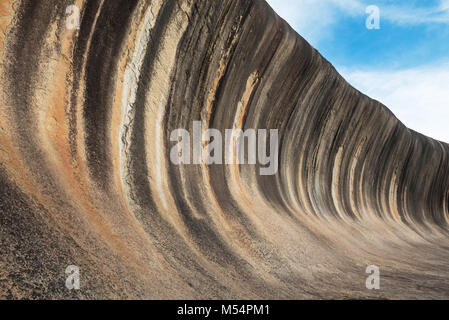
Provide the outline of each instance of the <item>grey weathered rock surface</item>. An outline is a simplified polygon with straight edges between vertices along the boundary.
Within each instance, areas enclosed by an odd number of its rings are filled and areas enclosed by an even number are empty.
[[[0,0],[0,40],[0,298],[449,298],[449,273],[448,266],[449,146],[409,130],[384,106],[352,88],[323,57],[260,0],[187,1],[87,0],[66,1]],[[279,173],[274,176],[260,176],[258,166],[240,165],[171,165],[169,133],[176,128],[191,128],[193,120],[201,120],[205,128],[255,128],[280,129]],[[65,288],[65,267],[74,264],[81,268],[81,290],[70,291]],[[381,290],[366,290],[366,266],[377,265],[381,271]],[[75,3],[81,10],[80,30],[67,30],[65,9]]]

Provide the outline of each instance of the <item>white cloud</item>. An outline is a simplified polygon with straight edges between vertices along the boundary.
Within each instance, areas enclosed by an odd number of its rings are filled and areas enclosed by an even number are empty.
[[[440,10],[443,11],[448,11],[449,9],[449,0],[442,0],[440,4]]]
[[[399,25],[417,25],[433,23],[444,24],[449,24],[449,1],[441,0],[439,5],[435,7],[421,8],[417,8],[402,6],[388,6],[382,7],[381,12],[382,18]]]
[[[366,5],[364,5],[358,0],[266,0],[274,10],[291,25],[294,29],[315,46],[320,41],[327,37],[331,36],[333,32],[332,27],[342,16],[347,15],[353,16],[365,14]],[[364,27],[364,22],[361,23]]]
[[[449,143],[449,127],[447,123],[449,119],[449,63],[438,64],[418,67],[406,70],[370,70],[362,71],[340,68],[341,73],[351,84],[365,94],[382,102],[406,125],[414,130],[436,139],[444,141]],[[328,37],[333,36],[333,27],[342,19],[349,16],[361,18],[361,27],[365,27],[366,7],[375,1],[369,0],[268,0],[271,6],[297,31],[315,46]],[[410,4],[396,5],[391,0],[379,0],[375,2],[380,8],[381,19],[400,25],[445,24],[449,25],[449,0],[440,0],[438,5],[431,7],[414,7]]]
[[[268,2],[278,14],[288,22],[294,29],[315,46],[323,38],[332,34],[332,28],[328,27],[337,22],[338,17],[333,7],[329,6],[330,0],[324,0],[320,1],[314,0],[268,0]]]
[[[362,92],[386,105],[405,125],[412,129],[430,137],[449,143],[449,127],[448,123],[449,117],[449,63],[442,63],[442,64],[420,67],[406,70],[394,71],[353,71],[345,69],[340,70],[341,73],[349,83]]]
[[[361,27],[365,26],[365,17],[367,17],[365,10],[368,5],[372,5],[374,1],[371,0],[268,0],[268,2],[278,14],[286,20],[294,29],[308,40],[312,45],[316,46],[318,42],[332,35],[333,32],[332,27],[341,19],[347,16],[357,17],[361,17]],[[399,25],[416,25],[434,23],[449,24],[449,0],[440,0],[438,5],[431,7],[422,7],[418,8],[410,5],[395,5],[391,0],[375,1],[380,8],[381,20],[386,20]]]

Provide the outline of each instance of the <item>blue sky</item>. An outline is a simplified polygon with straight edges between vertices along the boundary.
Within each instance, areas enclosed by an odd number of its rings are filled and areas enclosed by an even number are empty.
[[[449,0],[272,0],[268,0],[269,4],[297,31],[326,57],[353,86],[383,103],[393,111],[399,119],[412,129],[439,140],[449,142]],[[379,7],[380,29],[368,29],[365,23],[370,14],[365,11],[370,4]]]

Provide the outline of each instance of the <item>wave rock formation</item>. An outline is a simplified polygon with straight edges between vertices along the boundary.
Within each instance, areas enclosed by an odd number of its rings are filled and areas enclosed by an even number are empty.
[[[448,240],[449,192],[449,146],[407,129],[385,106],[352,88],[321,55],[297,34],[262,0],[195,1],[191,0],[61,0],[55,1],[1,0],[0,14],[0,298],[227,298],[333,298],[449,298]],[[170,162],[170,132],[178,128],[192,129],[192,121],[201,121],[203,128],[279,129],[279,171],[271,176],[259,175],[260,165],[175,165]],[[80,290],[68,290],[65,285],[68,265],[78,265],[80,272]],[[368,265],[380,267],[380,290],[368,290],[365,285]],[[80,9],[79,28],[69,28],[74,11],[66,11],[72,4]]]

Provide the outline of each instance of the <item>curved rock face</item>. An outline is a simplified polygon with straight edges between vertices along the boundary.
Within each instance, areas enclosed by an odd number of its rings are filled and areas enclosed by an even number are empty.
[[[68,1],[2,0],[0,4],[1,53],[0,82],[0,298],[449,298],[448,242],[449,188],[449,146],[407,129],[386,107],[353,89],[317,51],[298,35],[261,0],[225,0],[221,1],[165,0]],[[199,122],[202,132],[211,127],[224,134],[226,129],[278,129],[278,170],[272,175],[261,175],[262,164],[174,164],[169,156],[175,144],[170,137],[176,128],[192,132]],[[380,269],[380,290],[366,289],[366,268],[372,264]],[[65,286],[69,264],[80,269],[80,290],[68,290]],[[224,157],[237,158],[234,146]],[[76,7],[80,9],[78,29]]]

